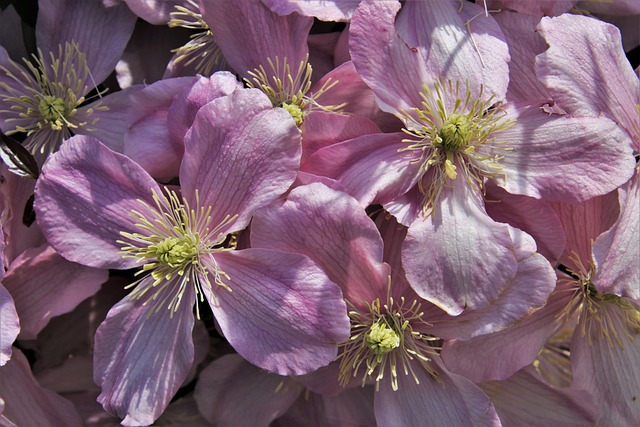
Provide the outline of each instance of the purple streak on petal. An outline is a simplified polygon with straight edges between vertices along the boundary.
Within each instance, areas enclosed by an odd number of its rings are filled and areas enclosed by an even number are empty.
[[[94,366],[94,381],[103,389],[98,399],[107,412],[123,418],[122,425],[148,425],[153,423],[163,412],[173,396],[181,385],[193,363],[194,355],[192,336],[194,321],[192,310],[195,299],[193,288],[187,287],[179,308],[173,315],[164,305],[158,306],[149,298],[152,292],[135,301],[127,297],[113,307],[97,331],[95,341]],[[164,294],[172,292],[170,283]],[[146,282],[154,280],[149,276]]]
[[[226,215],[239,215],[227,232],[240,230],[246,227],[254,210],[271,203],[288,189],[295,179],[301,156],[300,133],[290,114],[283,109],[273,108],[265,95],[257,89],[237,90],[230,95],[216,99],[201,108],[197,114],[192,127],[185,136],[185,155],[180,172],[180,180],[185,198],[195,207],[195,189],[199,190],[200,205],[212,207],[212,226],[218,226]]]
[[[620,217],[612,228],[597,237],[593,246],[593,254],[597,267],[597,271],[594,281],[597,290],[602,293],[612,293],[640,301],[640,175],[637,171],[633,178],[628,183],[618,190],[620,198]]]
[[[200,411],[206,419],[217,426],[239,426],[268,427],[270,423],[287,411],[303,390],[302,385],[291,379],[267,372],[249,363],[236,354],[227,354],[217,359],[201,372],[194,395]]]
[[[0,421],[10,420],[6,425],[4,421],[1,425],[14,426],[78,426],[83,425],[83,421],[71,402],[50,390],[41,387],[33,376],[28,361],[21,351],[14,349],[12,357],[7,364],[0,368],[0,401],[3,401],[4,407],[0,417]]]
[[[579,116],[597,116],[603,113],[614,120],[633,137],[635,150],[640,150],[640,117],[635,106],[640,104],[640,81],[633,71],[622,48],[619,30],[614,26],[591,17],[567,14],[554,18],[542,18],[538,30],[550,46],[548,50],[536,58],[536,72],[542,82],[546,85],[556,102],[565,110],[571,114]]]
[[[13,296],[16,308],[21,319],[20,339],[36,339],[37,334],[44,328],[51,318],[71,311],[83,300],[96,293],[108,277],[108,271],[90,268],[65,260],[50,246],[46,244],[37,248],[28,249],[12,263],[3,283]]]
[[[480,194],[474,189],[468,187],[464,177],[459,176],[457,182],[453,182],[454,189],[443,191],[435,207],[435,212],[425,219],[419,218],[411,224],[402,253],[402,258],[407,277],[413,288],[419,295],[446,311],[451,315],[457,315],[467,309],[475,310],[488,306],[499,298],[517,272],[517,263],[514,253],[514,245],[506,225],[494,222],[485,212]]]
[[[169,110],[174,98],[190,89],[196,81],[195,77],[178,78],[161,80],[137,92],[131,96],[131,115],[128,119],[129,128],[124,139],[124,153],[139,164],[151,175],[159,179],[171,179],[178,175],[183,153],[182,139],[173,142],[169,128]],[[186,126],[191,125],[191,120]]]
[[[442,383],[435,380],[419,364],[415,362],[414,371],[420,383],[416,384],[411,375],[404,375],[404,372],[398,372],[398,391],[392,391],[389,377],[385,376],[380,385],[380,389],[376,394],[374,402],[377,425],[381,427],[405,427],[422,425],[463,426],[500,426],[500,422],[493,406],[488,396],[479,388],[466,378],[448,371],[435,358],[431,363],[437,371]]]
[[[349,194],[355,198],[365,207],[373,203],[384,203],[395,199],[410,190],[417,183],[419,163],[411,161],[411,156],[405,152],[398,152],[398,150],[405,147],[406,143],[401,143],[404,133],[378,134],[369,134],[326,147],[315,152],[303,166],[303,171],[309,173],[334,179],[344,186]]]
[[[4,286],[0,282],[0,366],[4,366],[8,362],[11,357],[12,351],[12,344],[16,339],[20,331],[20,325],[18,315],[11,295]]]
[[[93,137],[75,136],[65,142],[57,153],[50,157],[45,166],[36,186],[35,208],[39,225],[50,244],[67,259],[90,267],[127,269],[137,265],[136,259],[124,258],[119,254],[122,245],[116,242],[121,238],[120,231],[137,232],[135,221],[129,216],[132,209],[141,210],[139,199],[154,207],[151,189],[161,195],[161,190],[152,178],[138,165],[123,155],[111,151]]]
[[[223,53],[226,60],[236,72],[246,78],[250,76],[246,73],[262,65],[270,73],[266,58],[274,59],[279,56],[281,64],[284,57],[291,66],[293,73],[297,68],[299,63],[305,59],[308,52],[306,40],[313,22],[312,18],[301,16],[296,13],[285,16],[279,16],[271,11],[259,0],[248,0],[241,2],[229,2],[225,0],[200,0],[200,6],[204,20],[212,29],[215,39]]]
[[[349,323],[345,305],[340,291],[311,260],[301,255],[263,249],[247,249],[240,251],[215,254],[215,258],[221,270],[230,276],[231,292],[221,288],[215,291],[216,303],[207,295],[216,319],[229,343],[248,361],[262,368],[281,375],[302,375],[330,363],[337,355],[337,345],[349,337]]]
[[[91,87],[100,83],[114,70],[116,64],[121,57],[125,47],[133,31],[136,19],[123,2],[116,5],[106,6],[99,0],[58,0],[56,1],[40,1],[36,29],[36,37],[38,46],[48,58],[48,52],[58,53],[58,45],[64,46],[65,42],[73,40],[78,43],[80,52],[86,55],[87,63],[93,82],[89,82]]]
[[[265,208],[257,213],[252,223],[251,238],[253,247],[262,247],[306,255],[323,269],[331,280],[341,287],[346,299],[356,304],[361,301],[370,302],[386,292],[389,269],[382,261],[383,249],[383,242],[374,224],[356,200],[343,193],[331,189],[318,183],[296,188],[290,192],[284,205]]]
[[[586,117],[552,116],[537,108],[530,109],[513,113],[517,121],[511,129],[494,134],[497,139],[506,141],[511,151],[495,150],[490,154],[505,156],[500,161],[502,172],[506,174],[506,181],[498,184],[511,193],[564,202],[579,202],[612,191],[630,179],[636,163],[630,146],[630,138],[614,122],[604,117]]]

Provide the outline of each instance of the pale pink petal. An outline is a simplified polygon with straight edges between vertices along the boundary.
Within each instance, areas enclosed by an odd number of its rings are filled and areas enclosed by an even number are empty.
[[[545,87],[537,78],[534,69],[536,55],[545,51],[548,47],[544,40],[535,30],[540,20],[537,16],[505,11],[493,15],[501,27],[509,44],[509,52],[511,59],[509,66],[509,84],[506,100],[541,105],[550,102],[552,98]],[[532,4],[540,4],[538,3],[526,2]]]
[[[177,176],[183,152],[182,141],[178,144],[172,140],[169,128],[169,109],[175,97],[189,90],[197,80],[193,77],[178,78],[161,80],[137,92],[131,96],[131,114],[128,119],[129,129],[125,135],[123,152],[141,166],[151,175],[159,179],[169,179]],[[190,121],[187,125],[192,125]]]
[[[88,120],[98,120],[96,124],[84,126],[78,130],[80,134],[91,136],[99,140],[112,150],[121,153],[124,151],[124,139],[129,126],[128,119],[132,116],[130,96],[137,91],[142,89],[142,86],[134,86],[121,91],[115,92],[99,99],[92,103],[78,109],[78,114],[87,115]],[[106,111],[95,108],[98,103],[100,107],[107,107]]]
[[[577,426],[596,425],[597,417],[593,397],[585,392],[553,387],[545,383],[537,376],[532,368],[526,368],[506,380],[482,384],[481,388],[489,395],[504,426]]]
[[[559,15],[570,10],[579,0],[546,0],[540,1],[518,0],[486,0],[486,6],[488,10],[502,10],[506,9],[516,11],[520,14],[524,14],[533,15],[537,17],[545,16],[552,16]]]
[[[397,151],[407,145],[401,142],[404,133],[377,133],[362,136],[318,150],[313,154],[303,166],[302,171],[336,180],[355,198],[365,207],[373,203],[385,203],[398,197],[410,190],[417,183],[419,166],[418,162],[412,162],[411,154]]]
[[[380,129],[375,123],[361,116],[348,114],[337,114],[318,111],[313,111],[306,114],[302,125],[303,141],[303,151],[301,163],[303,165],[308,158],[319,149],[360,136],[373,133],[379,133]]]
[[[531,108],[523,111],[513,112],[513,117],[518,120],[513,127],[508,130],[492,134],[500,141],[505,141],[512,151],[504,151],[501,146],[491,151],[491,155],[505,156],[499,161],[507,180],[500,180],[499,185],[511,193],[566,202],[578,202],[612,191],[630,179],[635,166],[629,136],[612,121],[604,117],[575,117],[550,115],[537,108]]]
[[[14,349],[12,357],[5,366],[0,367],[0,400],[5,405],[0,418],[0,422],[4,426],[77,426],[83,425],[82,420],[72,403],[50,390],[41,387],[33,377],[29,363],[21,351]]]
[[[156,25],[165,25],[170,19],[170,13],[176,10],[175,5],[181,5],[185,2],[182,0],[124,0],[133,13],[150,23]]]
[[[71,311],[83,300],[96,293],[108,277],[108,271],[96,269],[70,262],[63,258],[50,246],[46,244],[37,248],[28,249],[12,262],[3,283],[14,299],[16,308],[21,319],[20,339],[36,339],[37,334],[44,328],[51,318]]]
[[[457,315],[467,309],[476,310],[489,305],[497,300],[516,274],[517,270],[517,263],[514,252],[514,245],[506,225],[494,222],[485,212],[480,194],[468,186],[462,175],[452,184],[455,189],[443,191],[431,215],[423,219],[417,219],[411,224],[402,253],[403,265],[413,289],[422,297],[443,309],[451,315]]]
[[[253,247],[262,247],[306,255],[319,265],[326,273],[330,279],[341,287],[347,300],[354,302],[365,301],[369,302],[386,293],[389,268],[383,262],[383,242],[374,224],[356,200],[345,194],[328,188],[320,183],[294,188],[284,204],[263,209],[256,214],[252,222],[251,239]]]
[[[296,0],[262,0],[272,11],[280,15],[288,15],[294,12],[304,16],[308,16],[317,18],[322,21],[349,21],[360,0],[340,0],[324,1],[320,2],[316,1]]]
[[[49,158],[36,185],[35,208],[39,225],[50,244],[67,259],[85,265],[98,268],[131,268],[137,265],[136,259],[124,258],[119,254],[122,245],[116,242],[121,238],[120,231],[136,232],[135,220],[129,217],[132,209],[141,210],[140,199],[153,206],[154,202],[151,196],[151,189],[161,194],[159,187],[141,167],[123,155],[111,151],[93,137],[75,136],[63,143],[59,151]]]
[[[277,57],[282,61],[285,57],[293,70],[297,69],[298,64],[305,60],[308,50],[306,40],[314,18],[301,16],[296,13],[285,16],[279,16],[270,10],[259,0],[248,0],[240,2],[229,2],[225,0],[200,0],[200,6],[203,18],[213,31],[215,39],[229,65],[239,74],[243,77],[249,77],[247,71],[252,71],[261,65],[269,72],[267,57],[273,60]]]
[[[288,189],[295,179],[301,156],[300,132],[289,113],[280,108],[273,108],[266,95],[256,89],[238,90],[227,96],[213,100],[198,111],[192,127],[185,136],[185,155],[180,171],[180,180],[185,197],[192,207],[196,205],[195,192],[199,192],[200,206],[212,206],[212,226],[218,226],[226,215],[238,215],[229,231],[236,231],[246,227],[254,210],[271,203]]]
[[[346,308],[339,287],[328,280],[324,274],[311,260],[301,255],[263,249],[247,249],[214,255],[219,269],[228,275],[231,291],[220,288],[214,292],[215,301],[211,295],[206,294],[217,321],[226,338],[239,354],[252,363],[262,368],[281,375],[301,375],[331,363],[337,354],[337,345],[349,337],[349,324]]]
[[[618,0],[610,4],[606,3],[603,4],[587,0],[583,0],[579,2],[578,6],[583,8],[591,12],[600,14],[620,16],[640,15],[640,4],[635,0]]]
[[[542,19],[539,26],[539,32],[551,47],[536,58],[536,72],[557,103],[570,114],[596,116],[603,112],[613,119],[634,138],[636,147],[640,149],[640,116],[635,108],[640,102],[640,82],[629,63],[621,44],[620,33],[616,27],[593,18],[579,15],[566,14],[559,17]]]
[[[442,323],[437,319],[429,318],[429,322],[433,325],[433,334],[443,339],[451,338],[464,340],[476,336],[500,331],[521,321],[523,317],[543,307],[556,284],[556,275],[551,265],[543,256],[535,252],[536,248],[532,238],[522,231],[510,228],[510,233],[515,246],[515,251],[518,269],[515,276],[508,282],[504,284],[503,290],[499,297],[488,306],[474,311],[466,311],[455,317],[444,318]]]
[[[632,179],[618,191],[620,199],[620,217],[612,228],[597,237],[593,245],[593,254],[596,264],[597,272],[594,278],[594,284],[600,293],[612,293],[640,301],[640,242],[640,174],[636,173]]]
[[[594,396],[596,403],[602,411],[603,417],[598,421],[598,425],[640,425],[640,404],[638,400],[640,393],[640,372],[637,368],[640,364],[640,335],[638,330],[631,325],[625,323],[623,309],[615,303],[602,302],[598,304],[599,311],[596,315],[602,316],[616,334],[619,340],[611,336],[607,338],[600,332],[599,327],[588,328],[585,335],[576,329],[571,344],[571,362],[574,380],[571,387],[576,390],[586,390]],[[599,321],[593,318],[594,323]]]
[[[302,391],[302,386],[291,379],[267,372],[249,363],[236,354],[227,354],[213,361],[208,367],[201,371],[194,395],[200,411],[207,420],[219,427],[245,426],[260,427],[268,427],[270,423],[287,411]]]
[[[12,351],[12,344],[16,339],[20,331],[20,327],[18,315],[12,297],[4,286],[0,282],[0,366],[5,365],[11,357]]]
[[[192,310],[195,298],[192,288],[187,287],[179,309],[173,312],[151,299],[152,291],[137,300],[127,297],[111,309],[105,320],[97,330],[95,342],[94,365],[94,381],[100,386],[102,391],[98,399],[106,411],[123,419],[122,425],[150,425],[160,416],[184,380],[194,360],[194,351],[192,339],[192,332],[194,321]],[[166,297],[165,293],[171,293],[171,283],[159,298],[159,301]],[[153,280],[150,276],[146,281]]]
[[[420,384],[416,384],[413,376],[398,372],[398,391],[392,391],[390,380],[387,376],[381,381],[380,388],[375,397],[375,412],[378,427],[404,427],[424,425],[463,426],[500,426],[500,422],[492,403],[487,395],[479,388],[466,378],[448,371],[435,359],[431,361],[439,375],[440,382],[433,378],[421,367],[419,363],[415,363],[413,369]]]
[[[40,1],[36,29],[36,37],[38,46],[48,58],[48,52],[58,53],[59,44],[63,46],[68,41],[75,41],[79,46],[79,51],[86,55],[87,63],[94,84],[99,84],[113,71],[134,29],[136,18],[124,3],[113,4],[108,6],[99,0],[52,0]]]
[[[524,231],[533,237],[537,245],[537,251],[552,262],[558,261],[564,250],[566,242],[565,234],[558,216],[550,205],[543,201],[525,196],[511,194],[496,185],[492,180],[486,183],[485,207],[487,212],[495,221],[507,223],[512,226]]]

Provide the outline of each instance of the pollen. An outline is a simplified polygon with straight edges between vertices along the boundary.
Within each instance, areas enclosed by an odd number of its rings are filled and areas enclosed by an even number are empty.
[[[429,324],[423,320],[423,314],[420,310],[421,304],[415,300],[409,304],[402,296],[398,301],[391,297],[390,290],[384,303],[377,299],[358,308],[350,301],[346,302],[351,308],[349,315],[351,322],[351,336],[341,347],[341,351],[337,359],[340,363],[338,379],[342,386],[346,386],[352,378],[361,377],[363,386],[370,380],[376,381],[376,390],[379,390],[380,381],[388,374],[392,390],[398,390],[398,374],[411,375],[416,383],[420,383],[415,370],[423,368],[435,381],[441,381],[437,372],[431,364],[433,356],[438,355],[440,339],[421,332]],[[389,277],[389,287],[391,282]]]
[[[263,66],[248,72],[252,80],[244,79],[248,87],[260,89],[267,95],[274,107],[281,107],[287,110],[293,117],[298,127],[302,125],[304,115],[312,111],[319,111],[340,113],[347,103],[336,105],[321,105],[317,99],[337,85],[338,81],[327,79],[318,90],[311,92],[311,78],[313,70],[308,61],[308,57],[299,63],[294,73],[292,67],[287,58],[281,59],[277,57],[267,59],[268,70]]]
[[[154,293],[151,298],[159,309],[164,306],[173,313],[178,310],[184,293],[188,286],[192,286],[197,296],[203,302],[205,292],[215,297],[215,292],[220,288],[231,291],[229,284],[230,277],[219,268],[215,260],[215,253],[234,249],[236,244],[226,244],[235,240],[222,232],[237,216],[226,216],[220,224],[215,226],[211,224],[211,207],[200,206],[198,194],[196,190],[196,206],[192,208],[185,199],[180,199],[172,190],[166,190],[166,197],[153,192],[155,207],[139,200],[140,209],[132,211],[130,215],[135,221],[139,231],[134,233],[124,232],[119,233],[125,240],[120,240],[122,257],[137,259],[142,266],[137,275],[143,276],[126,288],[136,288],[130,293],[130,298],[140,298],[150,292]]]
[[[504,156],[495,152],[507,152],[512,149],[506,146],[507,142],[497,139],[496,134],[512,127],[515,121],[506,117],[506,113],[496,105],[492,96],[484,101],[483,96],[484,88],[481,88],[478,99],[474,99],[467,82],[466,86],[458,82],[436,80],[432,85],[423,84],[421,106],[401,112],[398,116],[405,124],[403,130],[409,137],[402,141],[408,145],[398,151],[409,153],[408,161],[419,163],[418,189],[423,196],[422,209],[425,217],[430,215],[443,190],[452,188],[455,183],[462,182],[476,190],[484,191],[485,179],[503,176],[502,167],[499,163]],[[464,181],[456,179],[462,174]]]
[[[90,90],[89,82],[91,78],[85,55],[72,40],[59,47],[57,55],[50,51],[48,56],[39,51],[37,56],[33,55],[33,63],[24,59],[26,71],[13,62],[10,69],[4,66],[0,68],[13,83],[0,82],[0,114],[4,116],[6,122],[15,126],[6,134],[25,133],[29,138],[25,146],[33,153],[39,152],[48,154],[56,150],[62,141],[68,138],[79,129],[92,130],[98,119],[92,116],[95,111],[108,109],[99,102],[94,103],[93,107],[80,113],[78,107],[87,101],[85,96]],[[98,96],[102,96],[103,92],[98,91]]]

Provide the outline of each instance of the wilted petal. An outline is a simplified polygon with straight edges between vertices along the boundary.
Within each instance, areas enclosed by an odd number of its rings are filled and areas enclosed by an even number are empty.
[[[66,141],[57,152],[49,158],[37,183],[35,208],[39,225],[47,239],[56,250],[67,259],[91,267],[126,269],[137,265],[137,259],[124,258],[119,254],[122,245],[117,242],[121,231],[137,231],[134,220],[128,216],[133,209],[141,210],[140,199],[153,206],[152,190],[161,195],[158,185],[140,166],[125,156],[111,151],[93,137],[75,136]]]
[[[242,251],[221,253],[214,255],[219,269],[228,275],[231,292],[219,287],[214,297],[207,295],[216,319],[229,343],[248,361],[260,367],[281,375],[301,375],[331,363],[337,354],[337,345],[347,339],[349,334],[349,323],[345,305],[339,288],[325,277],[324,273],[310,260],[301,255],[263,249],[247,249]]]
[[[46,244],[37,248],[28,249],[12,262],[3,283],[14,299],[21,321],[20,339],[35,339],[38,333],[44,328],[51,318],[71,311],[83,300],[96,293],[108,277],[108,271],[96,269],[67,261],[50,246]]]
[[[228,354],[217,359],[201,372],[196,386],[195,397],[199,410],[207,420],[220,427],[242,426],[267,427],[290,407],[302,391],[302,386],[291,379],[267,372],[249,363],[236,354]]]
[[[182,383],[192,365],[194,358],[192,335],[194,320],[192,309],[195,299],[192,288],[187,288],[179,309],[173,312],[151,299],[152,292],[148,292],[141,298],[133,301],[129,296],[113,307],[96,332],[94,360],[94,381],[101,387],[102,391],[98,399],[106,411],[123,418],[122,425],[150,425],[160,416]],[[150,277],[144,280],[154,280]],[[165,296],[160,295],[160,301]]]

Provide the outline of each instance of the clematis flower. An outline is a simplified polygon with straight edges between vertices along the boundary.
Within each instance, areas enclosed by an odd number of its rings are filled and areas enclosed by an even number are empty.
[[[339,287],[332,283],[311,260],[301,255],[261,249],[235,250],[235,233],[247,227],[254,211],[281,196],[294,181],[300,157],[300,134],[286,110],[272,108],[270,101],[259,90],[239,89],[202,106],[185,138],[185,155],[180,171],[181,195],[170,189],[162,190],[139,165],[90,138],[76,136],[68,141],[46,164],[36,190],[36,212],[46,237],[64,256],[92,265],[121,269],[142,266],[132,293],[115,306],[97,331],[94,379],[103,388],[99,400],[107,411],[123,418],[123,424],[151,424],[162,412],[190,369],[194,358],[191,337],[194,304],[207,301],[225,338],[244,358],[262,368],[283,375],[301,375],[329,363],[337,354],[337,344],[346,338],[349,323]]]
[[[449,425],[496,425],[500,423],[488,397],[467,379],[448,370],[439,357],[442,344],[438,329],[430,323],[430,315],[441,311],[416,295],[408,284],[400,267],[400,250],[403,232],[389,231],[393,238],[383,240],[375,225],[355,199],[318,183],[293,188],[284,204],[279,202],[256,213],[252,224],[251,237],[253,246],[272,248],[307,255],[325,270],[330,278],[342,287],[351,320],[351,337],[343,343],[336,362],[300,380],[311,390],[323,394],[337,395],[346,388],[371,384],[375,385],[374,410],[377,424],[381,426],[398,426],[422,424]],[[531,280],[522,280],[521,285],[531,285]],[[394,221],[389,228],[398,227]]]
[[[502,33],[493,18],[481,16],[465,25],[468,20],[482,12],[481,6],[468,4],[458,13],[458,2],[407,2],[401,8],[398,2],[364,2],[359,5],[351,22],[350,48],[355,66],[365,82],[372,88],[382,109],[395,114],[404,121],[404,132],[367,135],[317,150],[305,164],[302,171],[336,180],[364,206],[381,204],[410,230],[403,248],[403,263],[409,281],[418,294],[452,315],[492,305],[516,274],[518,262],[514,254],[515,244],[507,227],[492,220],[486,213],[484,196],[486,181],[493,181],[509,193],[552,200],[569,199],[579,201],[613,190],[630,178],[634,164],[628,148],[628,138],[612,121],[605,118],[550,117],[537,107],[519,108],[515,105],[502,105],[508,84],[507,66],[508,54]],[[431,31],[418,30],[425,23],[430,25]],[[370,61],[375,54],[380,60]]]
[[[112,72],[133,30],[135,18],[123,4],[106,7],[100,0],[80,1],[75,0],[55,1],[41,0],[39,6],[36,33],[39,53],[32,60],[23,59],[25,67],[20,66],[9,58],[7,53],[0,45],[0,129],[7,134],[21,132],[26,134],[25,146],[33,153],[50,153],[56,150],[62,141],[74,134],[94,135],[109,143],[112,148],[121,150],[123,133],[122,124],[126,111],[128,92],[120,92],[104,96],[98,91],[97,99],[87,98],[88,94]],[[59,20],[63,15],[69,24],[61,25]]]

